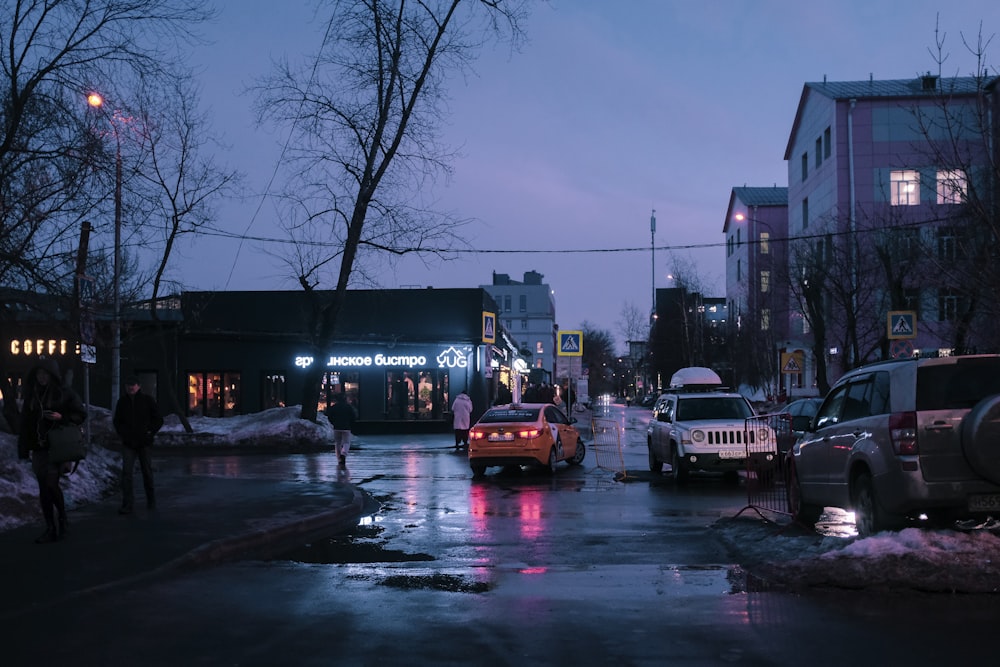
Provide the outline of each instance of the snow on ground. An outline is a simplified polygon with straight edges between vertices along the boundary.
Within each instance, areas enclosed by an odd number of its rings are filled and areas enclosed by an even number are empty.
[[[729,550],[733,561],[742,565],[755,585],[762,589],[797,590],[824,588],[963,593],[1000,593],[1000,523],[991,521],[954,530],[903,529],[858,540],[849,513],[831,509],[822,517],[815,533],[782,519],[767,520],[753,513],[719,520],[712,526]],[[301,420],[298,406],[224,419],[196,417],[190,419],[198,444],[253,446],[328,444],[333,433],[322,414],[316,424]],[[0,431],[0,531],[40,521],[36,484],[29,462],[17,460],[16,437]],[[70,508],[97,501],[116,492],[120,457],[117,452],[95,445],[77,471],[63,482]],[[165,445],[184,444],[183,428],[175,414],[170,416],[157,440]],[[92,407],[90,426],[95,441],[110,434],[109,411]]]

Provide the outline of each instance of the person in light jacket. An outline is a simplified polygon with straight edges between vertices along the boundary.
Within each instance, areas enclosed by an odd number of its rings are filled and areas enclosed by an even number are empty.
[[[471,425],[471,416],[473,409],[473,404],[470,397],[464,392],[458,394],[452,406],[453,418],[453,425],[455,437],[455,448],[458,449],[469,446],[469,433]]]

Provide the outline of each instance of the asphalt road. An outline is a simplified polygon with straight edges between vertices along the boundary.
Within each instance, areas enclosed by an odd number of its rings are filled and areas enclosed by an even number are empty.
[[[711,528],[715,520],[736,515],[746,504],[745,489],[716,478],[697,478],[683,488],[647,472],[642,420],[649,412],[617,406],[609,414],[626,426],[622,448],[629,475],[619,482],[590,455],[580,468],[561,465],[556,475],[491,471],[484,480],[473,480],[464,456],[450,449],[450,437],[364,437],[347,462],[349,479],[379,503],[351,532],[293,547],[273,560],[233,563],[88,596],[6,624],[12,664],[270,665],[567,665],[737,664],[758,665],[924,664],[994,662],[989,642],[998,606],[989,597],[883,596],[845,592],[803,595],[757,590]],[[309,481],[339,478],[331,453],[314,455],[159,459],[160,476],[223,473]]]

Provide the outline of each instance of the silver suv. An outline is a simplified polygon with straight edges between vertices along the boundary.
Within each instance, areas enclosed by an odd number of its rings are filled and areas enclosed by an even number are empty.
[[[671,388],[657,399],[647,433],[649,468],[651,472],[662,472],[665,461],[670,463],[673,477],[677,483],[686,483],[690,471],[696,470],[726,473],[732,480],[747,467],[748,450],[752,457],[766,463],[775,463],[777,450],[773,431],[766,424],[750,422],[755,412],[748,401],[742,394],[725,391],[718,376],[708,368],[694,367],[679,370],[671,379]]]
[[[867,536],[882,530],[902,527],[908,519],[928,520],[936,524],[957,519],[1000,514],[1000,355],[967,356],[884,361],[847,372],[831,389],[811,422],[799,425],[806,431],[790,450],[786,468],[790,512],[798,520],[810,526],[816,522],[825,506],[854,510],[858,535]]]

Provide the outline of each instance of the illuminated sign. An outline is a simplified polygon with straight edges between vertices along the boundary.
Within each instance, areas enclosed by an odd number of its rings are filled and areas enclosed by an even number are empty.
[[[418,368],[428,367],[428,356],[421,354],[390,354],[378,353],[373,355],[332,355],[327,358],[325,365],[329,368],[399,367]],[[464,368],[468,366],[468,353],[454,346],[449,346],[438,353],[434,359],[438,368]],[[308,368],[316,361],[314,357],[305,355],[295,357],[294,362],[295,366],[301,368]]]
[[[22,340],[11,340],[9,347],[11,355],[16,356],[31,356],[44,354],[51,355],[67,355],[72,348],[75,352],[75,344],[65,339],[26,339]]]

